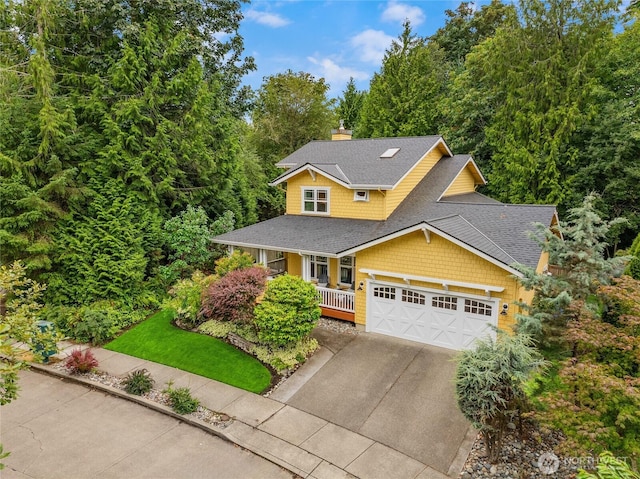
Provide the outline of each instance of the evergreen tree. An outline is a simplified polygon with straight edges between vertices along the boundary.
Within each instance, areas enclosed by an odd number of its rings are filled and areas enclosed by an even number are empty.
[[[581,206],[572,209],[569,213],[569,220],[551,228],[537,224],[537,233],[534,238],[548,255],[549,264],[554,266],[553,274],[539,274],[532,268],[520,265],[516,266],[525,275],[520,281],[525,288],[536,292],[532,306],[522,305],[528,314],[517,316],[518,330],[546,343],[550,343],[561,340],[563,332],[571,314],[569,306],[572,301],[585,301],[597,291],[598,287],[609,284],[612,278],[621,274],[624,267],[625,258],[619,257],[608,258],[606,254],[607,238],[611,228],[625,220],[620,218],[610,221],[603,220],[595,207],[596,196],[590,195],[585,197]]]
[[[158,224],[189,204],[202,205],[209,216],[216,217],[231,209],[240,225],[256,220],[256,202],[247,177],[251,165],[240,156],[241,113],[246,110],[246,94],[240,86],[241,75],[252,67],[252,58],[241,59],[242,39],[236,32],[241,18],[240,3],[234,0],[143,0],[132,2],[81,0],[31,0],[5,3],[0,10],[0,60],[3,74],[0,78],[0,200],[3,212],[0,221],[0,249],[3,262],[22,257],[31,270],[57,268],[49,295],[67,303],[66,294],[82,303],[94,297],[108,297],[107,293],[77,291],[77,271],[90,278],[106,274],[101,270],[89,272],[86,267],[102,267],[81,254],[67,254],[64,245],[81,251],[83,235],[94,238],[86,229],[103,223],[104,201],[114,198],[135,215],[123,213],[132,231],[141,233],[142,243],[131,243],[131,277],[111,291],[116,297],[130,297],[139,285],[138,273],[146,277],[161,261],[157,241],[149,236]],[[98,251],[113,253],[112,261],[104,258],[103,264],[125,264],[119,252],[96,244]],[[124,284],[133,287],[127,294],[120,290]],[[138,258],[138,245],[142,248],[143,259]]]
[[[22,258],[28,270],[36,272],[50,269],[52,248],[51,233],[55,225],[67,213],[69,199],[78,195],[82,190],[75,185],[76,170],[73,165],[74,152],[83,149],[84,138],[77,134],[75,113],[69,101],[60,95],[60,87],[52,60],[60,54],[62,6],[54,0],[36,0],[23,3],[5,3],[0,11],[0,145],[0,262],[7,263]]]
[[[498,462],[502,447],[502,439],[509,423],[521,419],[520,414],[526,410],[527,397],[525,391],[525,384],[530,376],[546,364],[528,337],[520,335],[512,336],[501,332],[495,341],[490,339],[477,341],[474,349],[463,351],[459,357],[455,381],[458,406],[463,414],[480,432],[484,440],[489,461],[493,463]]]
[[[512,18],[514,13],[513,6],[504,4],[501,0],[492,0],[490,4],[484,5],[479,9],[474,8],[470,2],[461,2],[456,11],[446,10],[444,14],[448,17],[444,27],[440,28],[429,40],[438,44],[445,52],[446,58],[454,70],[460,70],[464,65],[466,55],[471,52],[472,48],[488,38],[493,36],[497,28],[503,25],[508,18]]]
[[[444,52],[434,43],[427,43],[413,33],[409,22],[405,22],[403,32],[392,44],[385,54],[381,70],[371,80],[369,92],[362,107],[358,131],[358,136],[363,138],[374,137],[413,136],[438,134],[439,122],[437,105],[443,93],[447,78],[447,70]]]
[[[616,17],[617,2],[613,0],[550,0],[520,0],[519,21],[498,29],[492,42],[490,54],[483,57],[486,75],[498,91],[504,92],[504,102],[497,110],[485,133],[493,150],[492,169],[489,178],[490,191],[501,200],[510,202],[563,203],[571,183],[571,171],[579,153],[572,142],[577,129],[589,118],[594,90],[597,84],[594,73],[598,58],[604,55],[605,40],[611,35]]]
[[[599,193],[601,198],[598,206],[607,217],[623,216],[629,220],[622,242],[627,245],[632,241],[640,226],[640,138],[638,123],[640,116],[640,21],[640,12],[636,12],[634,21],[626,22],[623,31],[608,41],[607,54],[602,57],[597,71],[600,84],[592,103],[595,113],[592,119],[579,131],[576,143],[578,155],[575,167],[575,180],[572,185],[572,202],[579,196],[591,191]]]
[[[355,137],[357,137],[358,124],[360,119],[360,113],[364,100],[366,97],[366,92],[357,90],[354,79],[350,78],[343,93],[342,97],[338,99],[338,103],[337,112],[341,120],[344,121],[345,128],[352,130]]]
[[[102,185],[93,182],[91,199],[86,207],[74,212],[73,216],[59,226],[56,237],[58,252],[55,272],[49,275],[48,299],[55,304],[86,305],[103,299],[118,300],[126,304],[135,304],[137,294],[143,292],[150,252],[159,250],[159,225],[157,216],[148,211],[145,204],[129,194],[125,185],[121,180],[113,179]]]

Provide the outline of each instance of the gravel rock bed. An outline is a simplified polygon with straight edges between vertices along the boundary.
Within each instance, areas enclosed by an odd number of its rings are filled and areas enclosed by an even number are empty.
[[[321,317],[318,322],[317,327],[328,330],[338,333],[345,334],[356,335],[360,333],[355,326],[355,324],[347,321],[337,320],[325,317]]]
[[[559,444],[564,440],[562,434],[556,431],[544,433],[533,424],[527,422],[524,426],[522,437],[515,431],[510,431],[503,440],[503,450],[499,463],[494,465],[488,462],[486,456],[484,442],[480,435],[476,438],[459,479],[571,479],[576,477],[578,466],[574,461],[564,458],[557,452]],[[558,469],[552,473],[544,473],[538,465],[541,454],[552,455],[558,458]]]
[[[220,428],[224,428],[228,426],[233,422],[233,418],[226,414],[210,410],[202,406],[198,406],[197,410],[185,416],[189,417],[196,418]],[[102,371],[96,370],[91,372],[77,375],[79,377],[124,391],[124,378],[114,376]],[[152,388],[149,392],[140,396],[144,398],[168,407],[171,407],[168,395],[159,389]],[[62,362],[53,365],[53,369],[67,372],[67,370]]]

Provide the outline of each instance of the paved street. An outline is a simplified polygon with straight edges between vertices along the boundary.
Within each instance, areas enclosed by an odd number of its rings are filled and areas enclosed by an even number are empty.
[[[133,478],[292,478],[291,473],[249,452],[182,422],[146,408],[85,387],[33,372],[21,372],[20,377],[20,396],[18,400],[0,408],[0,441],[11,455],[3,461],[7,467],[1,474],[3,479],[40,478],[44,479]]]

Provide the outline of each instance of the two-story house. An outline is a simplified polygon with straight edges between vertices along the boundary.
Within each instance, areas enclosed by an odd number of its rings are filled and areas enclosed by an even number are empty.
[[[528,236],[534,222],[551,225],[558,220],[554,206],[503,204],[476,192],[476,187],[485,184],[485,179],[470,155],[454,155],[441,136],[365,139],[351,140],[349,130],[334,130],[333,141],[312,141],[277,164],[287,170],[271,184],[286,187],[286,214],[281,216],[216,237],[213,241],[252,252],[257,260],[278,273],[285,271],[316,283],[324,315],[352,321],[366,330],[453,349],[468,348],[478,336],[495,334],[489,324],[508,330],[514,323],[515,303],[532,299],[517,281],[522,274],[512,267],[516,262],[542,270],[546,267],[546,258],[538,244]]]

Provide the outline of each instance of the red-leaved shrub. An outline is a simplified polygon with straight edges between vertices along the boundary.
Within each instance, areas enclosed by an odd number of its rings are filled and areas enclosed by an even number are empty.
[[[72,374],[88,373],[96,367],[98,366],[98,362],[92,352],[88,349],[84,351],[76,349],[67,358],[65,364],[66,369]]]
[[[211,319],[239,322],[250,322],[253,317],[253,311],[257,297],[264,292],[267,278],[267,270],[261,267],[252,267],[232,271],[227,274],[212,284],[203,292],[202,303],[199,315],[206,320]]]

